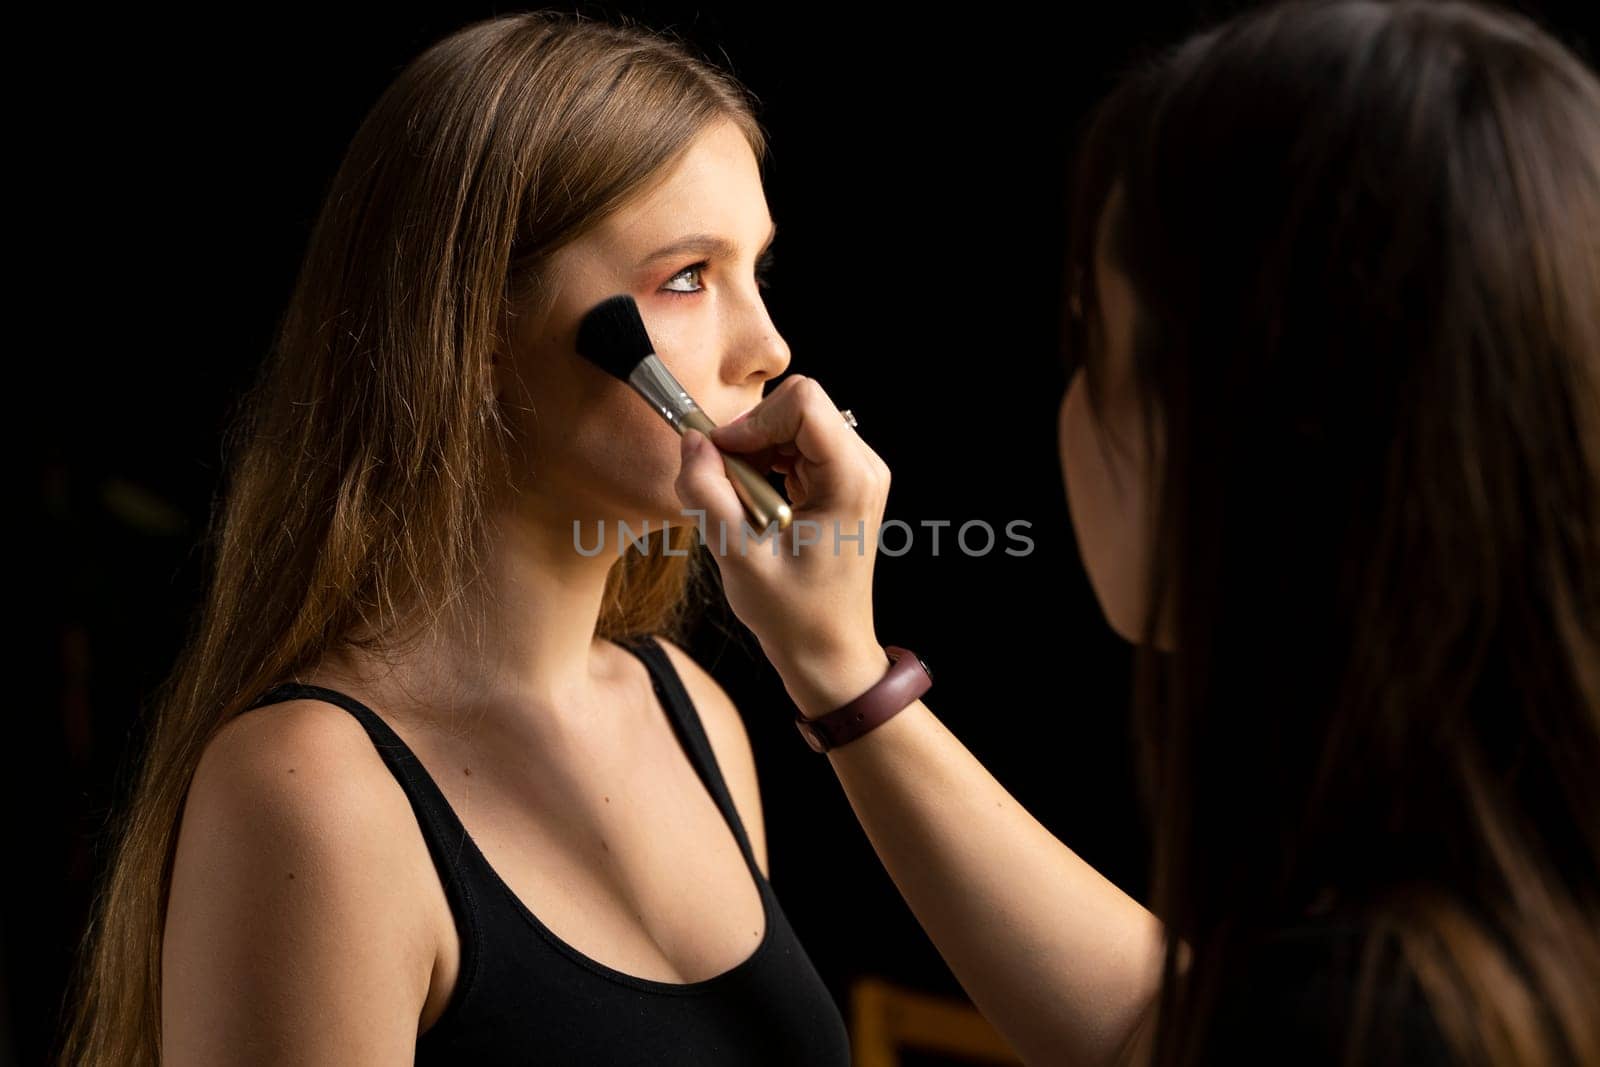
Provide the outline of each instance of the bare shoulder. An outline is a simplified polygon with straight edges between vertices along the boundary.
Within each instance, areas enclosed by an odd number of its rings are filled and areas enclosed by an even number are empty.
[[[677,671],[701,719],[718,764],[728,785],[761,869],[767,874],[767,852],[758,779],[752,750],[741,714],[720,683],[682,648],[664,636],[657,635],[655,639],[662,647]]]
[[[206,745],[182,809],[163,942],[162,1026],[164,1062],[268,1062],[304,1058],[356,1064],[396,1062],[413,1056],[419,1013],[426,997],[436,948],[416,861],[427,850],[407,801],[359,722],[344,710],[316,700],[294,700],[244,713],[225,725]]]
[[[279,830],[295,828],[321,836],[341,833],[352,819],[368,822],[401,816],[407,803],[360,722],[344,710],[319,700],[298,698],[240,714],[223,726],[206,745],[191,786],[186,816],[220,805],[228,814],[248,819],[251,826]]]

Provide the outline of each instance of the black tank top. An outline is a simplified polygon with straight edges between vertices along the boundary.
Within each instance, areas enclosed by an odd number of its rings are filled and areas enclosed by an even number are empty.
[[[353,697],[324,687],[285,682],[259,697],[250,708],[293,699],[319,699],[344,708],[359,720],[410,800],[446,892],[462,945],[459,976],[443,1015],[417,1041],[415,1062],[420,1065],[672,1065],[792,1065],[848,1067],[850,1059],[848,1036],[841,1013],[787,921],[769,882],[762,874],[690,698],[669,659],[652,637],[618,643],[643,660],[679,741],[734,834],[763,902],[767,930],[753,954],[723,974],[691,984],[667,983],[624,974],[586,956],[556,936],[517,898],[486,860],[420,761],[380,717]]]

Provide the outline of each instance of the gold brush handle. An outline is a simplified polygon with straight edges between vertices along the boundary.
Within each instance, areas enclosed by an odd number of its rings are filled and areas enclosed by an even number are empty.
[[[741,458],[723,453],[725,468],[757,531],[764,531],[775,521],[779,531],[787,530],[792,518],[791,507],[765,477]],[[681,434],[683,429],[693,428],[709,436],[716,425],[698,408],[684,415],[679,421]]]

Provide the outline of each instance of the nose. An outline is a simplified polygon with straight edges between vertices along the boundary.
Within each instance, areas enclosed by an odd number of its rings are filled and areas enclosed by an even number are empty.
[[[784,373],[792,359],[788,344],[778,332],[763,301],[758,294],[753,294],[732,313],[738,318],[731,328],[722,369],[724,381],[735,386],[757,385]]]

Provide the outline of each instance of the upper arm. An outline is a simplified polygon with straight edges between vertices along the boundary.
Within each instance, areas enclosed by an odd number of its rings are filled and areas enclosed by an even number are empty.
[[[180,825],[162,945],[162,1060],[173,1064],[318,1062],[367,1065],[410,1063],[434,955],[408,852],[421,836],[407,804],[357,721],[339,709],[314,701],[295,701],[245,714],[227,724],[207,745],[189,790]]]
[[[719,683],[680,647],[663,637],[657,637],[676,669],[699,714],[720,769],[727,783],[762,873],[768,874],[767,850],[758,780],[752,751],[740,713]]]

